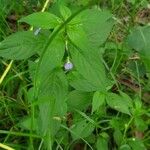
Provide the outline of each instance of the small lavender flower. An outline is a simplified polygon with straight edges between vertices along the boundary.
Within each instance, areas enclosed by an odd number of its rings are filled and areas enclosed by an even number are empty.
[[[64,64],[64,67],[67,72],[68,71],[73,69],[73,65],[72,62],[68,61]]]

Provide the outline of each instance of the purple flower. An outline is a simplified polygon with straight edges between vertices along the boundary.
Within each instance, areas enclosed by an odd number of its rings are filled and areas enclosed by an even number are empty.
[[[64,66],[65,70],[67,71],[72,70],[73,66],[73,64],[69,61],[65,63]]]

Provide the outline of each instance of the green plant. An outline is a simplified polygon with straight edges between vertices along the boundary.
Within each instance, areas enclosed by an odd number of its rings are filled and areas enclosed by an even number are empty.
[[[116,8],[120,10],[117,6],[124,5],[123,1],[117,3],[111,1],[112,8],[110,12],[107,8],[100,8],[98,4],[102,1],[89,2],[79,1],[75,3],[67,1],[56,1],[50,9],[50,11],[42,12],[36,12],[20,19],[19,23],[26,23],[33,27],[33,30],[16,32],[5,38],[0,44],[0,56],[4,59],[10,59],[15,61],[16,68],[13,70],[16,74],[10,73],[10,78],[4,78],[8,71],[7,69],[1,81],[2,91],[8,91],[1,93],[1,101],[0,105],[1,111],[5,111],[9,118],[8,122],[13,124],[10,129],[4,128],[5,124],[2,120],[0,124],[4,129],[0,130],[0,134],[5,135],[7,137],[0,136],[3,142],[17,149],[45,149],[49,150],[54,149],[91,149],[106,150],[111,149],[126,150],[144,150],[149,148],[149,126],[150,122],[149,118],[150,114],[148,99],[150,86],[149,78],[150,64],[149,52],[150,46],[149,42],[150,34],[150,29],[149,25],[139,26],[133,29],[133,18],[127,24],[129,28],[123,30],[126,34],[124,39],[118,43],[116,29],[117,23],[122,24],[118,18],[111,13]],[[140,2],[130,1],[132,5]],[[133,10],[132,18],[135,15]],[[1,119],[5,118],[2,114]],[[12,67],[12,61],[9,66]],[[16,77],[20,77],[19,81]],[[11,141],[9,137],[13,137]],[[17,138],[17,143],[14,142]]]

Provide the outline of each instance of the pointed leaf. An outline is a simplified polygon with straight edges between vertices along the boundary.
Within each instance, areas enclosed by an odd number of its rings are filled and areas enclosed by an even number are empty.
[[[72,46],[70,47],[70,51],[72,58],[73,64],[74,64],[79,74],[85,78],[83,79],[86,79],[89,85],[91,84],[97,91],[105,91],[107,82],[105,74],[105,70],[103,65],[101,61],[101,56],[97,48],[93,48],[90,44],[87,38],[85,33],[82,28],[83,27],[77,26],[73,26],[68,29],[68,35],[71,40],[72,44],[71,42]],[[90,92],[90,89],[89,90]]]
[[[70,83],[70,85],[76,89],[77,90],[87,92],[96,91],[97,89],[98,88],[94,86],[96,85],[94,85],[86,79],[80,74],[76,71],[71,72],[68,76],[68,79]]]
[[[60,12],[62,16],[65,20],[69,17],[71,16],[71,10],[67,7],[64,5],[60,5]]]
[[[119,149],[120,150],[131,150],[130,146],[126,144],[122,145]]]
[[[68,86],[67,81],[65,75],[62,70],[57,69],[59,70],[54,70],[47,80],[47,83],[42,87],[38,97],[37,103],[39,108],[39,120],[38,124],[39,134],[45,137],[44,140],[44,142],[46,145],[48,147],[52,145],[54,141],[54,137],[57,133],[60,128],[61,121],[66,114],[67,110],[67,106],[66,101],[68,90]],[[42,100],[42,104],[41,102]]]
[[[58,67],[58,68],[61,67],[62,58],[63,58],[65,50],[65,44],[61,35],[60,35],[55,38],[55,39],[50,45],[47,50],[43,58],[39,69],[38,80],[39,86],[42,86],[42,84],[47,84],[47,81],[50,75],[54,69]]]
[[[105,94],[101,92],[97,91],[94,93],[92,104],[92,114],[95,110],[96,112],[100,107],[101,106],[105,103]]]
[[[79,91],[75,90],[71,92],[70,92],[68,96],[67,105],[68,103],[69,111],[70,111],[74,109],[77,109],[82,111],[83,110],[88,109],[86,108],[90,105],[92,97],[92,94],[90,93]]]
[[[130,114],[130,107],[132,107],[125,98],[121,96],[114,93],[108,93],[106,99],[107,104],[113,109],[114,109],[123,113],[131,115]]]
[[[113,136],[115,141],[118,146],[120,146],[122,142],[123,138],[123,134],[121,132],[119,128],[116,128],[114,131]]]
[[[52,14],[48,12],[37,12],[32,14],[31,14],[19,20],[19,22],[25,22],[31,25],[31,26],[38,27],[45,29],[52,29],[59,25],[59,24],[61,21],[58,17],[53,14]]]
[[[44,41],[47,39],[43,36],[42,35],[36,36],[30,31],[24,31],[22,32],[18,32],[13,34],[8,37],[3,41],[0,44],[0,56],[9,59],[18,59],[16,60],[22,59],[26,59],[33,55],[42,49]]]
[[[71,128],[72,132],[76,134],[72,134],[73,139],[75,140],[80,138],[80,137],[84,138],[89,136],[93,131],[94,129],[94,125],[89,122],[86,121],[88,120],[82,120],[82,121],[75,123]]]
[[[146,26],[142,27],[138,27],[134,29],[133,30],[129,36],[128,35],[127,42],[130,48],[131,47],[133,49],[137,50],[139,53],[142,59],[142,60],[144,63],[148,72],[150,72],[150,56],[149,58],[150,52],[150,41],[149,43],[150,35],[150,26]]]
[[[146,148],[142,141],[141,140],[136,138],[133,138],[129,140],[128,143],[132,148],[132,150],[146,150]]]
[[[108,150],[108,138],[102,136],[98,136],[100,137],[97,139],[96,145],[96,149],[99,150]]]
[[[85,11],[80,15],[82,15],[81,19],[83,24],[83,28],[85,31],[87,35],[89,40],[92,44],[92,46],[97,47],[104,43],[109,35],[112,28],[114,24],[114,20],[112,18],[112,13],[111,15],[108,11],[102,10],[104,11],[101,11],[97,9],[89,9]]]

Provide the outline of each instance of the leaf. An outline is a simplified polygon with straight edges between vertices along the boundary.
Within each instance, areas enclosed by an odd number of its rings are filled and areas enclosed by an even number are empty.
[[[126,101],[126,102],[130,108],[133,108],[133,100],[125,93],[121,91],[119,91],[120,94],[124,101]]]
[[[81,0],[76,2],[79,6],[83,6],[87,5],[90,1],[91,0]]]
[[[66,114],[67,110],[67,103],[66,103],[68,91],[68,85],[66,77],[63,71],[62,70],[57,68],[58,69],[53,70],[53,71],[49,76],[42,86],[39,93],[37,101],[32,101],[33,97],[34,89],[34,87],[29,90],[28,95],[29,101],[32,102],[32,105],[36,105],[38,109],[36,116],[38,117],[38,121],[37,126],[38,130],[38,134],[44,137],[44,142],[46,145],[48,147],[52,145],[54,141],[54,136],[56,135],[60,128],[61,121]]]
[[[66,115],[67,110],[67,106],[66,102],[68,91],[68,85],[65,74],[59,69],[55,70],[54,70],[47,80],[47,83],[49,83],[42,86],[44,86],[41,90],[39,94],[38,99],[39,105],[38,103],[39,111],[39,121],[38,126],[40,133],[40,135],[44,136],[48,145],[49,145],[50,140],[52,141],[54,140],[54,137],[58,131],[59,130],[62,118]],[[43,101],[42,103],[40,102]],[[46,139],[51,139],[49,140]]]
[[[106,99],[107,104],[111,107],[111,108],[123,113],[130,115],[131,113],[130,112],[130,108],[132,108],[132,106],[133,108],[132,103],[128,102],[131,100],[127,99],[126,98],[126,97],[121,96],[114,93],[108,93]]]
[[[39,92],[39,96],[42,95],[50,95],[50,97],[52,96],[56,99],[55,104],[56,115],[58,115],[63,116],[66,112],[66,103],[68,91],[68,83],[65,75],[63,71],[59,69],[55,69],[49,76],[46,81],[45,81],[43,85],[42,83],[40,94]]]
[[[103,136],[99,136],[96,143],[96,149],[99,150],[108,150],[108,138]]]
[[[88,120],[84,120],[77,122],[73,125],[72,125],[71,129],[73,134],[72,133],[73,140],[79,139],[80,137],[84,138],[87,137],[92,133],[94,129],[94,125],[89,122],[86,121]]]
[[[144,49],[150,46],[149,42],[150,32],[150,26],[145,26],[143,27],[137,27],[132,30],[130,35],[128,36],[127,41],[128,45],[132,48],[140,52],[141,53],[142,53],[146,50]]]
[[[91,103],[92,95],[93,94],[85,92],[74,90],[69,93],[67,103],[69,108],[68,108],[69,110],[67,111],[70,111],[74,109],[77,109],[82,111],[83,110],[87,109],[87,108],[90,104]]]
[[[123,138],[123,136],[119,128],[116,128],[114,131],[113,136],[115,141],[118,146],[120,146],[122,142]]]
[[[19,122],[18,126],[26,130],[30,130],[31,128],[31,118],[29,115],[28,117],[25,117]],[[37,131],[37,123],[38,123],[36,118],[35,120],[34,118],[33,129],[35,131]]]
[[[100,107],[101,106],[105,103],[105,94],[101,92],[97,91],[94,93],[92,104],[92,113],[98,110]]]
[[[64,5],[60,5],[60,12],[62,16],[65,20],[69,17],[72,15],[70,14],[72,14],[70,9]]]
[[[120,150],[131,150],[130,146],[127,144],[122,145],[119,149]]]
[[[37,126],[38,124],[38,134],[44,137],[44,143],[48,149],[49,146],[50,147],[52,147],[54,140],[54,136],[59,128],[60,124],[60,122],[55,122],[53,119],[54,114],[55,98],[53,96],[47,95],[40,95],[39,98],[40,99],[44,101],[43,103],[40,103],[38,108],[39,108],[38,122]],[[55,127],[55,130],[53,130],[53,127]]]
[[[101,61],[101,56],[98,50],[98,49],[93,48],[90,44],[83,30],[80,26],[73,26],[68,29],[68,35],[71,40],[72,47],[71,45],[70,47],[70,51],[72,58],[73,63],[79,74],[85,79],[84,81],[85,83],[87,79],[87,83],[93,87],[98,91],[105,91],[106,89],[107,81],[104,67]],[[90,88],[89,91],[91,90]]]
[[[91,83],[76,71],[72,71],[68,76],[68,78],[70,85],[76,89],[77,90],[87,92],[96,91],[97,89],[97,87]]]
[[[0,56],[9,59],[15,59],[19,60],[22,59],[26,59],[30,57],[42,49],[44,41],[47,39],[43,36],[42,35],[36,36],[30,31],[24,31],[22,32],[18,32],[11,35],[5,39],[5,40],[0,43]]]
[[[104,43],[109,35],[111,31],[114,24],[114,20],[112,18],[112,14],[105,10],[101,11],[97,9],[89,9],[85,11],[81,14],[81,19],[83,24],[83,28],[85,31],[87,35],[89,40],[92,44],[92,46],[97,47],[98,47]]]
[[[141,140],[136,138],[131,138],[133,139],[128,140],[128,144],[132,147],[132,150],[146,150],[146,148]]]
[[[144,132],[148,127],[146,123],[147,122],[143,122],[145,121],[140,117],[137,116],[137,118],[136,116],[134,120],[135,124],[135,125],[138,131]]]
[[[47,85],[48,79],[50,75],[55,68],[59,68],[61,67],[61,63],[64,55],[65,49],[65,44],[63,40],[63,37],[60,35],[58,35],[52,43],[51,43],[46,52],[44,55],[43,59],[42,59],[38,74],[38,78],[37,78],[39,86],[39,89],[42,85],[43,87],[44,88],[43,84],[44,85]]]
[[[150,35],[150,26],[146,26],[142,27],[138,27],[134,28],[129,36],[128,35],[127,42],[130,48],[131,47],[133,49],[137,50],[139,53],[142,59],[142,60],[144,63],[148,72],[150,72],[150,56],[149,58],[150,52],[150,41],[149,43]]]
[[[61,21],[61,19],[56,16],[55,15],[48,12],[38,12],[31,14],[19,20],[19,22],[24,22],[30,24],[31,26],[38,27],[45,29],[52,29],[59,25]]]

